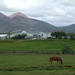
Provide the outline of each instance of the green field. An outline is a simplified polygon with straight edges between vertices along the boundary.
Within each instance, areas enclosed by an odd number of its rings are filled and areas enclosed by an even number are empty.
[[[60,39],[62,40],[58,39],[50,39],[48,40],[3,40],[5,41],[0,40],[0,51],[60,51],[62,48],[64,44],[69,45],[74,51],[75,49],[75,41],[73,40],[68,40]]]
[[[42,55],[38,54],[40,55],[34,54],[27,54],[25,55],[0,55],[0,75],[58,75],[56,74],[61,75],[75,75],[75,55],[59,55],[62,59],[63,57],[64,64],[62,65],[58,64],[55,62],[54,61],[52,65],[49,61],[49,58],[52,56],[59,56],[57,55],[46,55],[40,54]],[[70,66],[72,67],[69,67]]]
[[[75,75],[75,72],[74,71],[70,71],[62,70],[64,71],[59,71],[53,70],[55,71],[31,71],[27,72],[23,71],[16,71],[12,72],[14,71],[10,72],[8,71],[4,72],[0,72],[0,75]]]
[[[75,55],[64,55],[58,54],[60,55],[49,54],[45,53],[47,54],[39,53],[40,54],[36,53],[28,53],[28,51],[31,52],[29,51],[38,52],[36,51],[43,52],[51,52],[49,53],[54,52],[52,53],[56,52],[61,51],[62,48],[65,44],[70,46],[74,51],[75,49],[75,41],[73,40],[67,40],[61,39],[63,40],[57,39],[50,39],[48,40],[0,40],[0,71],[0,75],[75,75]],[[49,58],[52,56],[58,56],[62,58],[64,62],[64,64],[63,65],[59,64],[56,63],[58,62],[53,62],[53,64],[50,63]],[[21,51],[27,51],[27,53],[21,53]],[[8,52],[6,53],[1,53],[2,52]],[[15,53],[16,51],[20,53]]]

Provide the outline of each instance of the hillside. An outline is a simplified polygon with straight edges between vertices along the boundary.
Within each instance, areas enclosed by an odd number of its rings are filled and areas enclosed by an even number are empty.
[[[26,15],[19,12],[14,14],[13,14],[9,16],[3,15],[5,14],[0,13],[0,32],[9,32],[21,30],[24,30],[28,32],[48,32],[61,31],[70,32],[74,32],[75,34],[75,24],[70,25],[68,26],[60,27],[56,27],[51,24],[50,24],[46,22],[34,19],[27,16]]]
[[[70,24],[72,25],[62,27],[58,27],[59,32],[60,31],[64,31],[70,33],[75,33],[75,24]]]
[[[25,15],[21,13],[16,13],[10,16],[7,16],[3,14],[0,14],[0,32],[8,32],[18,30],[23,30],[35,32],[35,31],[38,32],[42,32],[40,31],[45,32],[51,32],[57,30],[55,29],[57,28],[52,25],[48,23],[38,20],[30,18]]]

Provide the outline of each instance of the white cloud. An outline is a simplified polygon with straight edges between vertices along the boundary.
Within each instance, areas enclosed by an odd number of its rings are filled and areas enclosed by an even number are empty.
[[[4,0],[5,4],[6,4],[7,8],[16,9],[24,9],[25,5],[23,4],[25,3],[20,0]]]
[[[3,11],[8,14],[8,13],[11,14],[13,12],[17,12],[17,11],[25,13],[25,14],[35,18],[38,19],[45,21],[57,26],[62,26],[67,25],[73,23],[75,23],[75,0],[0,0],[0,11]]]

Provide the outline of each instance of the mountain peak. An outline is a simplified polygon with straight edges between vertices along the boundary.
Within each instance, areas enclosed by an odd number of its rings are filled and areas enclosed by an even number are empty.
[[[16,16],[18,16],[27,18],[29,17],[24,14],[19,12],[16,12],[18,13],[13,14],[10,16],[8,17],[12,18]]]

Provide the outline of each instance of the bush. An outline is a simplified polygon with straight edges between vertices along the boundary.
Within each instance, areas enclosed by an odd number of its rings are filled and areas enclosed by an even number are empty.
[[[63,46],[63,49],[61,50],[62,54],[74,54],[74,51],[68,46],[67,45]]]
[[[26,39],[24,38],[28,35],[26,34],[18,34],[20,35],[15,35],[15,36],[10,39],[12,39],[16,40],[17,39]]]

